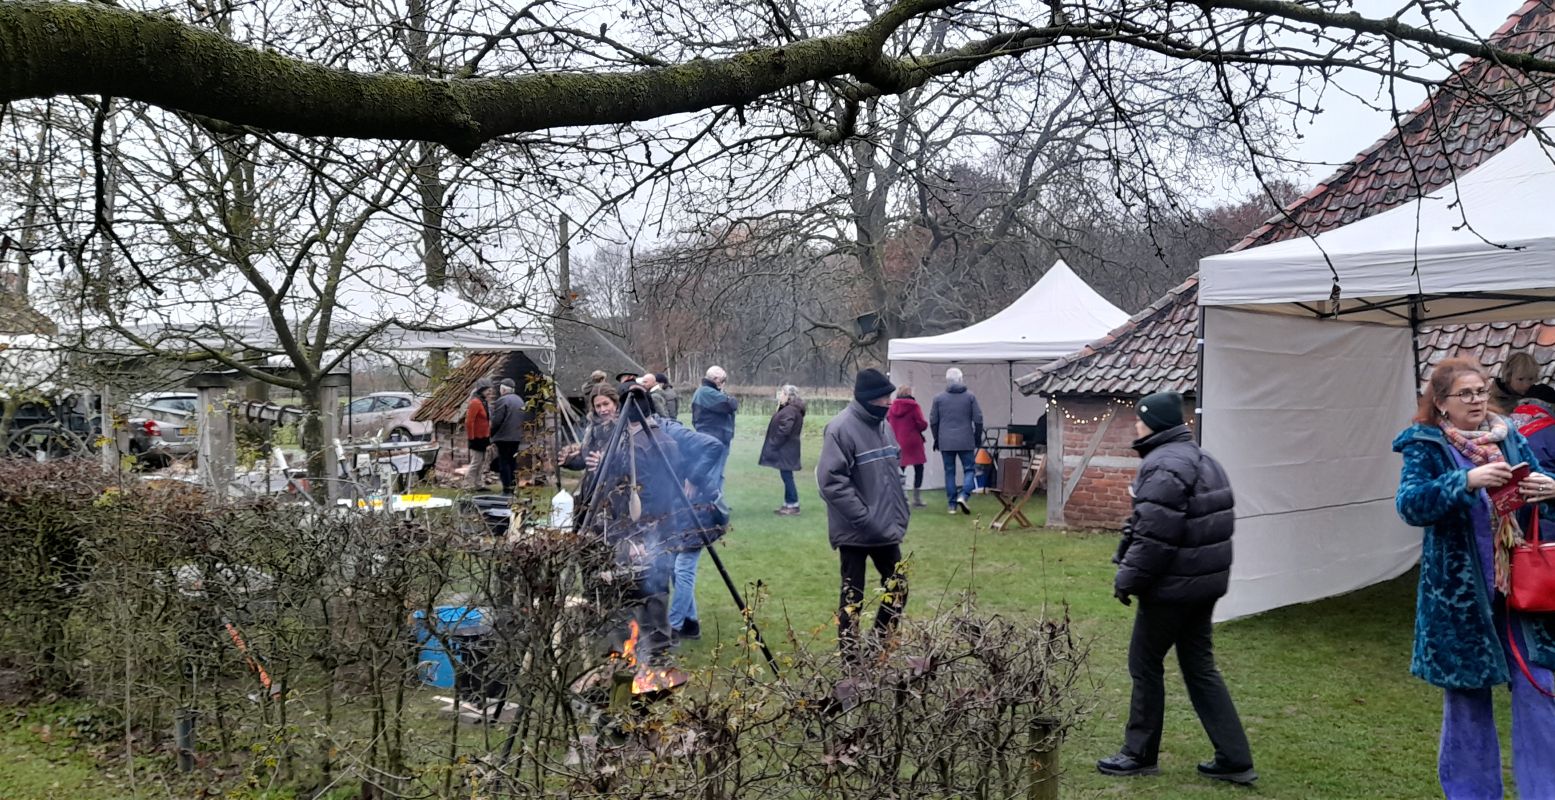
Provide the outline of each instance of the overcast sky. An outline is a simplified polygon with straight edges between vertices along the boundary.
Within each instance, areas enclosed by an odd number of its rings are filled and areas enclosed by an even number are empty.
[[[1295,158],[1312,163],[1308,168],[1308,187],[1331,174],[1338,165],[1348,161],[1387,132],[1393,123],[1388,114],[1340,91],[1330,90],[1322,100],[1323,113],[1313,118],[1305,116],[1293,122],[1295,130],[1303,136],[1293,154]],[[1487,37],[1523,4],[1523,0],[1462,0],[1458,11],[1480,37]],[[1376,76],[1348,72],[1337,81],[1348,92],[1368,99],[1374,105],[1385,109],[1389,104],[1389,87]],[[1397,10],[1401,4],[1400,0],[1356,0],[1356,10],[1368,16],[1385,17]],[[1425,98],[1424,88],[1412,83],[1398,83],[1396,89],[1400,110],[1408,112]],[[1443,26],[1443,32],[1464,35],[1468,33],[1462,26]]]

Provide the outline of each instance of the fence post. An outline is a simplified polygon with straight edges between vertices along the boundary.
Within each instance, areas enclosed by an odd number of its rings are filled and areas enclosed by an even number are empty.
[[[196,713],[193,709],[182,707],[176,710],[174,734],[178,769],[182,772],[192,772],[195,766],[196,738]]]
[[[1038,716],[1028,720],[1028,781],[1027,800],[1056,800],[1059,796],[1059,753],[1060,737],[1054,720]]]
[[[203,485],[215,496],[224,497],[228,494],[235,466],[235,440],[231,415],[226,395],[232,384],[231,373],[204,372],[191,376],[187,385],[196,390],[198,397],[197,405],[198,443],[198,474]]]

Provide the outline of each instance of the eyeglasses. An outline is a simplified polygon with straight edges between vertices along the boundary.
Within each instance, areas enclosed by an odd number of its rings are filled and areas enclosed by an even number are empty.
[[[1487,400],[1491,391],[1487,388],[1479,389],[1467,389],[1448,395],[1465,403],[1472,403]]]

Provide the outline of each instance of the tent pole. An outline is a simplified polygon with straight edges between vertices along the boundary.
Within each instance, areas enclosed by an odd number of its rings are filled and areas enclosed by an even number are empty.
[[[1205,354],[1206,309],[1200,305],[1198,312],[1196,336],[1196,366],[1194,412],[1198,424],[1194,426],[1195,441],[1202,445],[1203,440],[1204,416],[1204,388]]]
[[[1419,312],[1420,304],[1418,296],[1409,304],[1409,318],[1411,333],[1411,347],[1417,391],[1423,380],[1418,338],[1419,334],[1420,321]]]

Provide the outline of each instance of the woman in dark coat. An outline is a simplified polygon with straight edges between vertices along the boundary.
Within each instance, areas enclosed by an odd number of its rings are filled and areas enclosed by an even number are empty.
[[[1414,424],[1395,439],[1393,449],[1404,457],[1396,504],[1404,522],[1424,529],[1411,672],[1445,691],[1438,775],[1447,798],[1503,797],[1500,739],[1492,709],[1492,689],[1511,683],[1513,769],[1520,797],[1555,797],[1555,705],[1541,693],[1553,690],[1550,667],[1555,666],[1555,628],[1549,614],[1526,614],[1506,608],[1510,577],[1506,550],[1522,536],[1515,515],[1499,515],[1486,494],[1512,482],[1515,464],[1526,463],[1532,471],[1514,490],[1531,503],[1555,500],[1555,484],[1521,435],[1488,407],[1493,389],[1478,363],[1465,359],[1449,359],[1437,364],[1422,396]]]
[[[794,516],[800,513],[798,493],[794,473],[801,468],[801,438],[806,408],[797,388],[792,385],[785,385],[778,393],[779,407],[774,413],[769,423],[758,464],[779,470],[784,486],[784,504],[774,512],[779,515]]]
[[[897,388],[897,396],[887,412],[887,420],[896,438],[900,453],[900,464],[904,474],[907,467],[913,467],[913,507],[923,508],[926,504],[920,498],[926,460],[924,432],[929,426],[921,407],[913,396],[911,387],[904,385]]]

